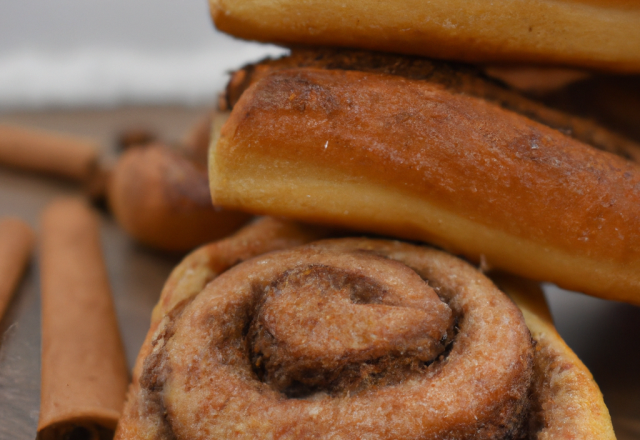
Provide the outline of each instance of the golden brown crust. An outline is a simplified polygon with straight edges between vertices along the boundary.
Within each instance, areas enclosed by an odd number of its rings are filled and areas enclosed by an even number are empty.
[[[259,213],[268,213],[432,242],[476,259],[484,255],[490,265],[532,278],[552,281],[562,286],[611,299],[640,303],[640,169],[630,161],[592,148],[547,127],[482,100],[450,92],[436,84],[391,76],[351,71],[302,69],[277,72],[252,85],[243,95],[222,130],[220,139],[210,153],[211,192],[215,203]]]
[[[267,59],[255,64],[250,64],[233,73],[226,90],[227,102],[228,107],[232,108],[249,86],[276,71],[299,68],[320,68],[330,70],[345,70],[398,76],[406,79],[427,81],[445,88],[452,93],[472,96],[492,102],[507,110],[513,111],[599,149],[613,153],[630,160],[640,163],[640,145],[610,131],[588,119],[572,116],[577,111],[573,107],[570,114],[559,111],[528,98],[482,72],[473,66],[429,59],[365,51],[326,49],[293,49],[291,55],[273,60]],[[545,77],[538,68],[536,77]],[[503,73],[509,69],[495,69]],[[630,89],[627,79],[625,89]],[[574,71],[569,73],[575,75],[581,73]]]
[[[206,242],[223,237],[234,231],[249,220],[249,215],[233,211],[220,209],[212,205],[209,192],[205,165],[195,162],[180,152],[159,144],[130,149],[123,154],[114,168],[108,183],[108,195],[110,207],[119,223],[127,232],[141,242],[155,248],[171,251],[187,251]]]
[[[268,438],[276,434],[288,438],[316,438],[330,432],[343,439],[363,435],[372,438],[512,438],[524,425],[533,354],[530,335],[516,307],[477,271],[461,261],[441,252],[402,243],[359,239],[340,239],[265,255],[232,268],[210,283],[191,303],[163,321],[141,375],[141,395],[158,404],[144,420],[152,418],[159,438],[229,438],[233,433],[241,438]],[[453,340],[446,355],[419,349],[432,343],[449,345],[448,331]],[[342,380],[332,379],[337,369],[344,371]],[[451,310],[456,316],[456,336],[452,329]],[[256,358],[245,366],[247,356]]]
[[[423,436],[450,421],[454,415],[424,421],[434,409],[449,405],[434,398],[441,383],[456,386],[457,380],[447,374],[467,364],[475,374],[486,368],[458,357],[468,350],[491,356],[501,349],[498,340],[517,327],[518,315],[484,277],[461,261],[440,252],[401,243],[355,239],[324,241],[294,250],[265,255],[228,271],[198,294],[199,290],[239,256],[257,252],[274,236],[284,248],[306,236],[303,230],[269,219],[249,227],[235,237],[205,247],[188,257],[173,273],[165,289],[153,319],[149,334],[138,359],[128,403],[116,436],[117,440],[176,438],[222,435],[225,439],[231,435],[221,423],[231,421],[234,436],[262,439],[259,430],[278,424],[278,408],[288,414],[301,411],[302,419],[285,416],[277,433],[287,438],[302,438],[313,433],[314,426],[333,427],[331,432],[344,438],[357,438],[344,431],[350,412],[373,402],[377,394],[383,394],[385,405],[378,410],[376,420],[365,422],[358,414],[357,435],[414,437],[406,431],[418,424]],[[418,401],[428,398],[430,404],[417,408],[399,399],[399,390],[408,391],[401,382],[414,375],[419,366],[385,359],[379,372],[376,363],[360,362],[346,369],[348,382],[329,382],[330,392],[313,398],[269,400],[277,392],[278,372],[283,369],[292,374],[309,367],[312,359],[304,360],[326,338],[334,342],[320,352],[323,364],[346,360],[342,355],[334,358],[330,351],[360,339],[359,333],[373,317],[344,320],[337,317],[359,313],[368,308],[375,315],[392,312],[393,320],[377,322],[369,331],[378,336],[367,338],[370,349],[350,352],[350,357],[367,351],[374,354],[399,332],[410,333],[415,326],[392,326],[418,314],[423,295],[420,277],[430,280],[426,290],[434,289],[457,314],[457,336],[444,357],[427,368],[435,368],[430,387],[417,393]],[[521,307],[538,347],[534,355],[534,372],[548,376],[534,378],[532,408],[537,411],[527,424],[527,439],[615,438],[600,393],[589,373],[554,331],[543,297],[535,285],[519,279],[501,277],[497,280]],[[251,393],[251,387],[243,383],[243,373],[227,376],[211,389],[209,379],[214,379],[216,359],[223,360],[221,373],[237,362],[231,328],[236,324],[224,324],[265,286],[266,292],[251,326],[240,325],[238,332],[246,334],[259,356],[251,362],[265,367],[261,391],[249,398],[239,397],[240,390]],[[459,424],[446,438],[472,438],[482,432],[492,438],[502,438],[486,423],[481,429],[468,432]],[[489,333],[491,349],[470,344],[485,331],[475,332],[493,319],[498,326],[500,336]],[[474,407],[483,397],[485,392],[471,389],[468,382],[460,393],[445,392],[439,397],[474,395],[467,403]],[[326,292],[333,289],[339,303],[348,284],[352,303],[335,308],[325,298]],[[220,331],[230,337],[198,343],[198,323],[204,325],[206,339]],[[497,321],[482,311],[480,305],[507,306],[508,311],[499,312]],[[320,404],[331,396],[349,400],[349,405],[324,408]],[[490,362],[501,378],[516,372],[513,362],[508,370]],[[245,248],[248,238],[267,232],[257,247]],[[301,375],[297,380],[320,380],[323,375]],[[307,330],[317,335],[312,341],[300,340]],[[355,326],[352,330],[331,333],[336,326]],[[326,335],[318,329],[328,322],[337,321],[326,329]],[[297,301],[300,291],[310,304]],[[194,283],[196,272],[208,274]],[[477,294],[478,305],[466,302]],[[505,417],[505,406],[500,406],[499,417]],[[220,356],[210,356],[222,344]],[[207,413],[215,409],[215,424]],[[386,419],[383,413],[389,409],[394,414]],[[382,431],[372,431],[375,424],[382,425]],[[305,407],[314,417],[304,418]],[[341,416],[324,417],[337,410]],[[505,348],[518,345],[510,339]],[[248,291],[240,286],[248,282],[251,286]],[[288,359],[293,352],[301,352],[294,359]],[[274,346],[271,334],[281,342]],[[194,357],[188,353],[193,349],[200,354]],[[385,276],[390,269],[394,273],[390,279]],[[259,402],[268,401],[268,411]],[[368,285],[371,275],[378,281]],[[281,367],[269,373],[274,364]],[[335,366],[325,371],[333,374]],[[383,306],[391,300],[393,307]],[[411,385],[421,380],[412,378]]]
[[[603,0],[569,1],[539,0],[472,2],[437,0],[426,2],[419,0],[388,1],[375,3],[352,1],[311,1],[283,0],[276,2],[264,0],[210,0],[211,13],[217,28],[240,38],[291,45],[349,47],[474,62],[532,63],[587,67],[620,72],[640,72],[640,9],[637,3],[629,1],[607,2]]]
[[[143,362],[151,351],[153,339],[164,318],[171,315],[172,311],[179,311],[201,291],[207,283],[231,267],[243,261],[258,255],[275,250],[284,249],[306,243],[329,235],[330,231],[325,229],[300,225],[292,222],[270,218],[261,218],[252,222],[229,237],[203,246],[189,254],[172,272],[163,289],[158,303],[154,309],[148,334],[142,346],[132,374],[133,380],[129,390],[127,403],[119,424],[117,438],[126,439],[149,439],[156,438],[152,419],[142,423],[132,421],[141,419],[154,404],[140,399],[139,393],[140,387],[139,381],[142,371]]]
[[[535,371],[534,392],[536,403],[537,416],[535,422],[539,427],[538,440],[598,439],[606,440],[615,438],[608,410],[603,401],[602,395],[590,372],[565,343],[555,329],[541,290],[537,284],[517,277],[504,274],[493,274],[492,278],[497,285],[513,299],[522,311],[526,322],[536,343],[534,367]]]

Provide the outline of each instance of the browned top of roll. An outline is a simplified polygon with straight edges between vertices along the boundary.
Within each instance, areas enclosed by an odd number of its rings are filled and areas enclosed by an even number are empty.
[[[463,262],[438,251],[395,242],[347,239],[319,243],[293,250],[268,254],[236,266],[215,279],[189,304],[176,307],[156,333],[152,351],[146,360],[140,382],[148,403],[144,423],[155,419],[154,430],[158,438],[273,438],[315,438],[332,434],[345,439],[366,435],[370,438],[509,438],[525,431],[533,353],[530,336],[518,309],[482,275]]]
[[[290,45],[305,45],[358,48],[473,62],[529,63],[587,67],[622,72],[640,72],[640,9],[637,2],[623,0],[611,2],[603,0],[534,0],[479,2],[468,2],[460,0],[411,0],[370,2],[337,0],[281,0],[277,2],[262,0],[210,0],[212,16],[218,29],[241,38]]]
[[[231,116],[226,132],[233,130],[234,142],[250,145],[262,155],[314,162],[315,166],[328,166],[355,176],[361,176],[426,196],[443,206],[468,210],[469,216],[482,218],[485,223],[503,225],[503,218],[508,217],[513,222],[507,226],[515,233],[525,225],[543,241],[561,242],[568,248],[580,247],[586,255],[596,245],[607,257],[624,259],[640,255],[640,232],[636,227],[640,214],[640,167],[619,157],[590,148],[545,126],[481,100],[448,93],[432,83],[399,79],[389,80],[384,76],[352,71],[329,71],[306,69],[278,73],[257,84],[245,97],[246,107]],[[245,121],[261,118],[273,119],[276,112],[279,124],[249,124]],[[493,200],[497,198],[504,201],[501,210],[471,200]],[[446,143],[447,148],[431,148],[430,136]],[[545,209],[531,209],[533,187],[536,200],[545,204]],[[502,184],[499,190],[482,184],[489,177]],[[450,198],[453,187],[462,197]],[[299,130],[304,125],[313,125],[315,130]],[[325,148],[326,139],[332,139],[332,146]],[[352,133],[348,127],[358,127],[358,134]],[[290,142],[279,142],[286,135]],[[422,135],[414,130],[418,125]]]
[[[640,281],[636,275],[640,257],[640,169],[637,164],[616,155],[597,150],[562,133],[482,99],[449,91],[438,84],[395,76],[363,72],[306,68],[278,71],[253,84],[243,95],[222,130],[220,140],[211,155],[211,186],[215,202],[260,212],[333,223],[404,237],[431,241],[477,258],[483,252],[503,268],[527,276],[551,280],[571,288],[637,302]],[[536,259],[519,255],[520,260],[487,251],[487,243],[471,248],[426,228],[422,218],[397,217],[390,210],[407,209],[407,203],[392,207],[380,205],[379,214],[364,219],[356,218],[359,208],[375,206],[375,195],[385,191],[397,194],[396,200],[409,200],[452,213],[474,224],[517,238],[504,246],[503,251],[516,241],[536,243]],[[583,264],[574,262],[571,278],[534,267],[549,249],[571,257],[616,267],[584,282],[585,274],[575,275]],[[293,182],[307,191],[290,204],[288,190]],[[358,199],[352,193],[356,187],[372,192]],[[328,187],[337,188],[331,200],[322,202]]]
[[[231,109],[250,85],[276,71],[298,68],[318,68],[330,70],[345,70],[398,76],[406,79],[427,81],[440,86],[453,93],[467,95],[487,100],[507,110],[513,111],[601,150],[610,152],[634,161],[640,163],[640,145],[601,126],[588,119],[577,117],[542,104],[525,96],[486,74],[474,66],[425,58],[387,54],[378,52],[338,49],[321,48],[317,49],[293,49],[290,55],[277,59],[266,59],[254,64],[249,64],[233,73],[226,89],[227,106]]]

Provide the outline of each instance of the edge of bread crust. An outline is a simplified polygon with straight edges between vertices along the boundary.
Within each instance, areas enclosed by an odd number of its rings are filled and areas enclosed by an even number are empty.
[[[590,372],[565,343],[555,329],[544,296],[536,283],[510,275],[493,273],[491,277],[498,287],[512,298],[524,315],[525,321],[536,343],[536,368],[547,376],[536,384],[542,418],[538,439],[551,438],[555,440],[581,438],[615,439],[608,410],[603,402],[602,395]],[[149,331],[137,359],[125,409],[115,439],[126,440],[156,439],[161,432],[162,422],[145,414],[155,403],[144,401],[139,382],[144,361],[153,349],[151,341],[164,329],[163,321],[176,310],[182,310],[181,305],[193,299],[206,283],[237,261],[260,252],[265,242],[255,244],[250,238],[255,234],[267,232],[267,236],[280,236],[278,229],[291,227],[274,219],[262,219],[259,224],[254,223],[229,239],[207,245],[191,253],[175,268],[165,286],[154,313]],[[277,245],[268,247],[290,247],[295,241],[300,244],[320,235],[319,231],[296,229],[294,224],[293,229],[286,230]]]
[[[164,285],[158,301],[152,312],[150,326],[135,363],[125,405],[115,435],[115,439],[124,440],[156,440],[162,437],[163,420],[158,420],[152,415],[154,402],[147,402],[142,394],[140,380],[145,359],[152,353],[154,339],[164,331],[170,315],[181,311],[185,305],[195,298],[205,285],[229,268],[249,258],[275,250],[284,249],[303,244],[325,237],[330,234],[328,229],[310,227],[272,218],[260,218],[251,222],[229,237],[204,245],[188,254],[172,271]]]
[[[312,45],[359,48],[473,62],[512,63],[534,63],[585,67],[617,72],[640,72],[640,6],[628,1],[581,0],[567,1],[537,0],[482,2],[404,0],[400,2],[366,2],[281,0],[277,2],[262,0],[210,0],[211,15],[217,28],[239,38],[288,45]]]
[[[251,86],[241,98],[210,151],[209,163],[211,192],[214,203],[259,214],[279,215],[314,223],[330,224],[359,230],[430,242],[475,260],[485,257],[488,264],[526,277],[551,281],[561,286],[597,296],[640,304],[640,260],[634,257],[634,247],[640,245],[633,225],[636,210],[638,166],[611,154],[596,150],[539,124],[475,98],[448,94],[436,86],[414,83],[411,92],[405,92],[413,81],[380,75],[301,69],[275,73]],[[490,132],[509,127],[509,135],[503,140]],[[364,92],[374,98],[388,94],[392,98],[371,104]],[[436,147],[437,142],[452,134],[457,137]],[[414,96],[423,92],[430,102]],[[423,139],[420,145],[415,136],[417,131]],[[465,124],[462,132],[451,131]]]
[[[489,275],[499,288],[510,296],[522,311],[527,325],[536,343],[535,362],[537,372],[543,372],[546,379],[537,384],[540,389],[538,397],[541,401],[541,408],[548,417],[543,421],[539,439],[551,439],[558,440],[580,438],[611,440],[616,439],[608,410],[603,400],[602,394],[591,373],[564,341],[555,328],[547,305],[540,287],[537,283],[504,273],[496,273]]]

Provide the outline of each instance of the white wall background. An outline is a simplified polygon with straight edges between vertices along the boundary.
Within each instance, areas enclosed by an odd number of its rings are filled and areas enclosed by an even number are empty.
[[[172,103],[195,104],[212,102],[226,80],[225,72],[246,62],[283,52],[280,48],[235,40],[215,30],[211,21],[206,0],[1,0],[0,5],[0,110],[27,108],[70,106],[99,106],[144,103]]]

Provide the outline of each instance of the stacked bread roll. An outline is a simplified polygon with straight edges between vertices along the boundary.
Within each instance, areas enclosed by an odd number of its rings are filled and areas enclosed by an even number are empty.
[[[640,72],[640,8],[625,2],[573,1],[502,1],[479,5],[440,1],[427,2],[239,1],[210,0],[215,25],[234,36],[295,46],[290,56],[246,66],[233,74],[226,91],[227,121],[214,133],[209,154],[209,183],[215,205],[338,228],[339,234],[270,218],[251,225],[234,236],[201,248],[186,258],[168,280],[137,363],[129,398],[117,435],[118,439],[231,438],[521,439],[615,438],[607,409],[592,376],[556,333],[537,284],[516,276],[545,281],[593,295],[640,304],[640,145],[592,122],[544,106],[483,73],[489,70],[459,62],[553,65],[594,68],[616,72]],[[491,273],[493,282],[469,264],[424,243],[458,254],[487,270],[495,268],[515,275]],[[369,233],[385,236],[392,240],[349,238],[312,242],[320,237]]]

